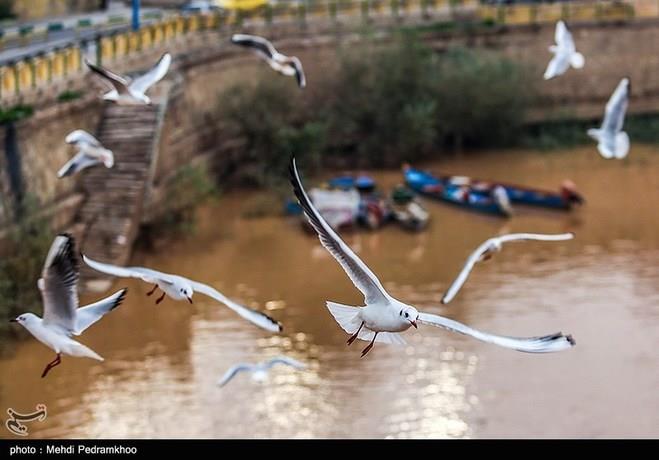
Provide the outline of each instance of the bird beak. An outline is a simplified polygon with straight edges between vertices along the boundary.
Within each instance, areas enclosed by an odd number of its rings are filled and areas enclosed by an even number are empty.
[[[193,302],[191,298],[192,297],[187,297],[187,301],[188,300],[190,304],[193,304]]]
[[[15,318],[13,318],[8,321],[10,322],[17,322],[19,321]]]
[[[417,322],[417,320],[413,320],[415,321],[410,321],[410,322],[412,325],[413,326],[418,329]]]

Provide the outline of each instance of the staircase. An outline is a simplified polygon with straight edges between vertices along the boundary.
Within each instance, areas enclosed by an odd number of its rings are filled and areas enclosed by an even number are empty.
[[[128,262],[133,244],[138,232],[146,188],[150,180],[167,98],[162,102],[149,106],[121,106],[109,102],[105,107],[97,135],[100,142],[114,153],[114,166],[109,169],[99,166],[85,170],[81,183],[86,199],[78,214],[76,223],[82,236],[80,243],[81,251],[92,259],[118,265],[124,265]],[[110,278],[92,270],[83,263],[81,269],[82,287],[89,290],[103,290],[109,288]]]

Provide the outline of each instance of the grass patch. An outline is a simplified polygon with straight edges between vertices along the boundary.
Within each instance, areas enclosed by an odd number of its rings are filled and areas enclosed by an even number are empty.
[[[33,115],[34,111],[33,107],[28,105],[22,105],[21,104],[5,109],[0,109],[0,124],[15,122],[29,117]]]

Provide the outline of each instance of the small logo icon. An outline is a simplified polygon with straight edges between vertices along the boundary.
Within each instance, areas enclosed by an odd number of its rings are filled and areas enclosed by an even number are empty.
[[[31,413],[25,414],[20,413],[11,408],[7,408],[7,412],[10,417],[5,423],[6,428],[12,433],[19,436],[28,436],[28,428],[20,422],[44,421],[47,416],[46,404],[38,404],[36,407],[36,411]]]

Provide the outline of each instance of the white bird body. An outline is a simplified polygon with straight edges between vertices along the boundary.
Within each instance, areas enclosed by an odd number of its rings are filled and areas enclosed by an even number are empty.
[[[44,265],[42,275],[37,284],[42,296],[44,307],[44,317],[40,318],[32,313],[23,313],[11,321],[19,323],[39,341],[56,352],[57,356],[44,370],[41,377],[45,377],[50,370],[61,362],[61,354],[77,357],[85,357],[103,361],[102,357],[86,346],[72,339],[71,335],[78,335],[122,303],[127,289],[121,290],[108,297],[88,306],[78,308],[77,284],[79,273],[74,251],[75,242],[69,234],[61,234],[56,237],[51,246]]]
[[[563,74],[571,67],[578,69],[583,68],[585,61],[584,56],[576,50],[573,38],[563,21],[559,20],[556,25],[555,32],[555,37],[556,45],[551,45],[548,50],[555,55],[549,63],[544,75],[544,79],[547,80]]]
[[[225,305],[245,319],[271,332],[281,332],[282,328],[280,323],[263,313],[241,305],[231,300],[212,287],[180,276],[161,272],[143,267],[120,267],[95,261],[83,255],[84,262],[92,268],[100,272],[119,277],[136,278],[156,286],[148,295],[152,294],[158,287],[164,294],[155,302],[159,304],[166,295],[175,300],[187,300],[191,303],[194,292],[198,292],[214,299]]]
[[[245,34],[234,34],[231,39],[234,44],[252,49],[258,55],[267,62],[272,69],[286,76],[295,76],[299,87],[304,88],[306,85],[306,79],[300,59],[294,56],[290,57],[277,51],[270,41],[258,36]]]
[[[149,105],[153,102],[146,94],[147,90],[161,80],[166,74],[171,63],[171,54],[165,53],[156,64],[156,65],[147,72],[134,79],[121,75],[115,73],[103,67],[95,65],[86,60],[85,61],[90,70],[100,76],[113,87],[111,90],[103,95],[103,99],[109,101],[114,102],[120,105]]]
[[[240,363],[227,370],[217,383],[221,387],[225,385],[239,373],[247,371],[251,373],[251,379],[258,382],[262,382],[267,379],[269,370],[277,364],[281,364],[289,366],[299,370],[307,368],[305,364],[292,358],[284,356],[279,356],[266,361],[258,363]]]
[[[535,353],[551,352],[570,348],[575,344],[573,339],[560,333],[541,337],[521,338],[505,337],[484,333],[452,320],[436,315],[419,312],[413,307],[397,300],[388,294],[376,276],[352,250],[341,239],[322,217],[308,197],[301,183],[294,158],[292,158],[289,169],[294,191],[313,228],[317,232],[322,245],[328,250],[342,267],[353,283],[364,294],[365,306],[359,307],[327,302],[327,306],[334,318],[345,331],[352,335],[348,341],[348,346],[357,339],[370,340],[370,344],[362,351],[362,356],[368,353],[376,341],[394,344],[404,344],[405,342],[400,333],[420,323],[443,328],[473,337],[480,340],[520,351]]]
[[[107,168],[111,168],[114,164],[114,156],[112,151],[103,147],[101,143],[93,136],[84,130],[75,130],[67,135],[64,142],[74,145],[77,150],[76,155],[63,166],[57,173],[58,178],[69,176],[89,167],[102,164]]]
[[[630,148],[630,142],[628,134],[622,130],[629,99],[630,82],[628,78],[623,78],[619,83],[606,105],[605,114],[601,127],[598,129],[588,129],[587,134],[598,142],[598,151],[605,159],[622,159],[626,157]]]
[[[493,254],[501,251],[504,243],[522,241],[564,241],[572,239],[575,235],[572,233],[554,234],[514,233],[488,239],[480,245],[477,248],[468,258],[463,268],[444,295],[441,301],[444,304],[449,303],[459,291],[469,276],[476,263],[489,259]]]

